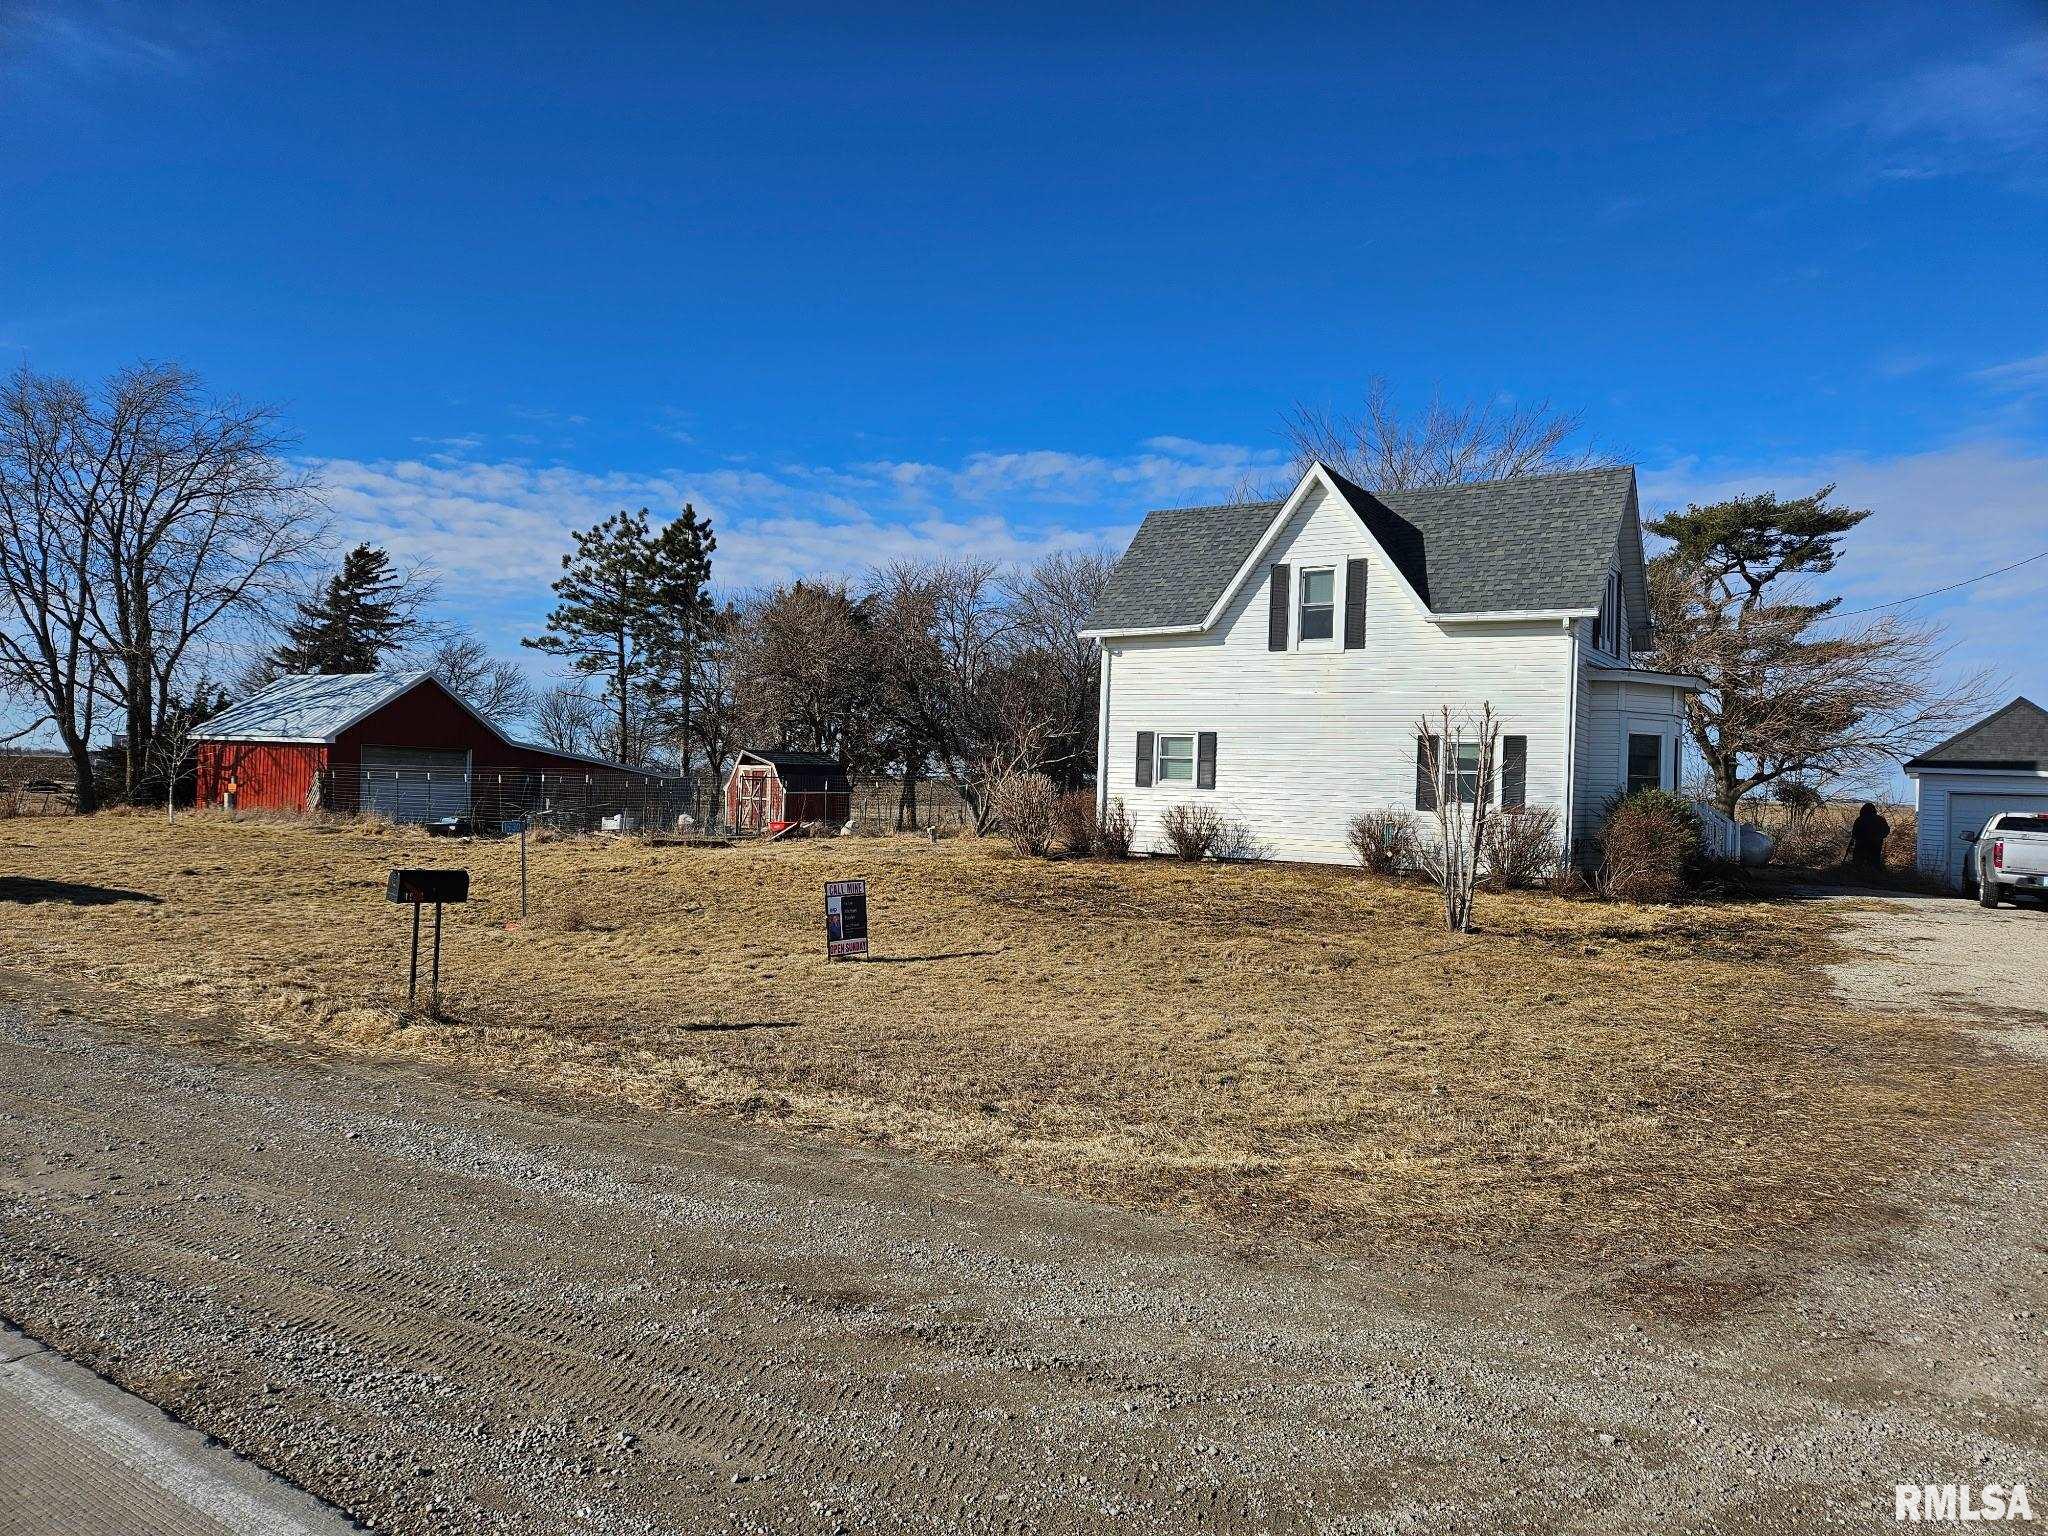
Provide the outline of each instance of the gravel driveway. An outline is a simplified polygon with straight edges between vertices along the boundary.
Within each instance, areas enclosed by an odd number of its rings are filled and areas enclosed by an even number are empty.
[[[1986,910],[1975,902],[1950,898],[1872,893],[1844,916],[1849,941],[1868,952],[1864,957],[1829,968],[1833,985],[1842,995],[1877,1006],[1922,1008],[1977,1019],[2002,1046],[2048,1058],[2048,910],[2038,901]]]
[[[1663,1278],[1763,1298],[1708,1322],[1630,1309],[1615,1278],[1480,1264],[1422,1275],[1406,1262],[1342,1263],[1308,1252],[1236,1254],[1210,1230],[1014,1189],[965,1173],[683,1117],[612,1117],[516,1104],[440,1076],[237,1052],[200,1029],[17,980],[0,986],[0,1314],[378,1529],[410,1532],[1001,1531],[1794,1532],[1889,1529],[1894,1481],[2031,1482],[2048,1493],[2048,1418],[2039,1366],[2048,1343],[2048,1254],[2038,1225],[2048,1184],[2037,1148],[2017,1145],[1898,1193],[1902,1225],[1886,1242],[1851,1236],[1798,1262],[1760,1258]],[[1871,921],[1872,940],[1914,956],[1950,918],[1886,912]],[[2048,917],[1957,907],[1959,917],[2040,935]]]

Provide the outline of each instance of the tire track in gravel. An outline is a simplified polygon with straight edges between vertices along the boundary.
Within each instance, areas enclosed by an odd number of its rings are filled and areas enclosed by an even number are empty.
[[[1557,1299],[1557,1286],[1396,1285],[1310,1254],[1252,1264],[1220,1254],[1206,1231],[1009,1188],[971,1175],[689,1120],[573,1115],[491,1099],[433,1076],[345,1063],[236,1058],[156,1018],[62,1017],[0,993],[0,1313],[380,1529],[410,1532],[980,1531],[1514,1531],[1715,1529],[1825,1529],[1813,1512],[1859,1508],[1885,1466],[1995,1465],[2026,1447],[1930,1408],[1910,1380],[1855,1397],[1795,1377],[1808,1337],[1703,1343]],[[1853,1380],[1857,1359],[1829,1345],[1825,1381]],[[1796,1521],[1777,1525],[1762,1487],[1795,1501]],[[2032,1433],[2020,1403],[2000,1423]]]

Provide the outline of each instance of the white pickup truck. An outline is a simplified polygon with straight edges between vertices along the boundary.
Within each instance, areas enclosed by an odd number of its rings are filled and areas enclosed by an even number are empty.
[[[2048,903],[2048,812],[2007,812],[1992,816],[1973,840],[1972,862],[1981,906],[1996,908],[2002,900],[2029,893]]]

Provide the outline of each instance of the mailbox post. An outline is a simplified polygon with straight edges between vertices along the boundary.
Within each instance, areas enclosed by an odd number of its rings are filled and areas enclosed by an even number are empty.
[[[469,872],[465,870],[395,869],[390,874],[387,885],[387,900],[392,903],[409,904],[412,908],[411,943],[407,1011],[415,1010],[422,906],[431,901],[435,911],[432,952],[430,1013],[438,1018],[438,988],[443,903],[467,901],[469,888]]]

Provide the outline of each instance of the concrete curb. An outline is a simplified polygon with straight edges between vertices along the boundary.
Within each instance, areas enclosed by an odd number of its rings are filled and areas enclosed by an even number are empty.
[[[67,1536],[71,1533],[142,1529],[174,1536],[346,1536],[361,1529],[339,1512],[66,1358],[0,1323],[0,1461],[13,1464],[10,1510],[0,1524],[6,1536]]]

